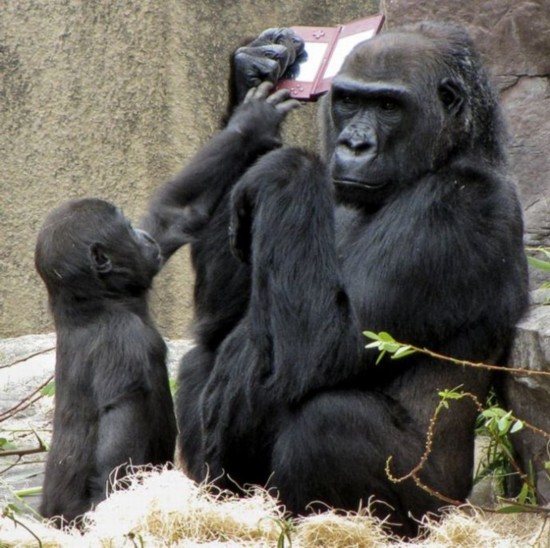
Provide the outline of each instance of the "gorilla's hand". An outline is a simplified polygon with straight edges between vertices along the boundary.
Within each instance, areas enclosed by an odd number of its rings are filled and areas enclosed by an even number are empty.
[[[232,82],[235,95],[235,103],[238,104],[242,102],[250,88],[258,86],[261,82],[269,81],[275,84],[281,77],[289,66],[293,64],[304,49],[304,41],[293,30],[286,28],[271,28],[263,32],[253,41],[249,44],[236,50],[233,55],[233,67]]]
[[[273,85],[269,82],[264,82],[257,87],[250,89],[247,93],[242,104],[234,112],[227,125],[227,129],[237,131],[243,135],[264,142],[266,152],[281,145],[280,132],[281,123],[290,111],[300,106],[299,102],[294,99],[289,99],[290,94],[289,90],[279,90],[272,94]]]

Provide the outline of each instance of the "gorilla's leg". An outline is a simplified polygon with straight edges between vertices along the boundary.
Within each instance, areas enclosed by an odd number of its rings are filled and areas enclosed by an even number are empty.
[[[214,354],[203,346],[199,344],[184,355],[181,360],[178,375],[178,390],[176,394],[175,402],[177,411],[178,429],[177,452],[179,460],[179,464],[190,477],[196,480],[201,480],[200,473],[204,460],[202,447],[202,440],[200,410],[199,404],[201,395],[214,363]]]
[[[262,371],[266,383],[271,384],[281,401],[292,403],[321,388],[327,388],[349,378],[359,367],[363,341],[341,277],[335,238],[333,190],[323,163],[319,158],[298,149],[283,149],[269,154],[243,177],[233,193],[232,241],[237,253],[252,263],[252,284],[250,302],[246,319],[248,340],[269,357],[269,366]]]
[[[287,411],[319,391],[336,386],[350,378],[361,366],[360,354],[363,340],[341,280],[335,243],[332,189],[323,164],[318,158],[295,149],[282,149],[266,156],[241,179],[233,193],[232,241],[237,253],[252,264],[252,287],[247,315],[219,349],[214,367],[201,401],[207,470],[213,478],[226,474],[237,482],[266,482],[271,472],[271,451],[280,421],[284,421]]]
[[[442,502],[412,484],[413,480],[409,479],[402,483],[391,483],[385,470],[387,459],[392,456],[391,469],[398,476],[412,470],[424,450],[425,432],[419,430],[414,422],[407,419],[406,412],[392,399],[380,393],[347,390],[321,393],[288,415],[274,446],[272,464],[274,472],[271,482],[278,490],[280,498],[289,511],[302,514],[312,509],[324,509],[316,501],[341,509],[356,510],[374,501],[371,508],[380,519],[388,517],[390,523],[401,524],[393,529],[402,536],[415,536],[418,526],[408,515],[408,508],[436,511]]]

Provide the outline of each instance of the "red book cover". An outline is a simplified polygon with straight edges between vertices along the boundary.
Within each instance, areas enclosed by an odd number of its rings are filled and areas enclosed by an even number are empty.
[[[377,15],[334,27],[306,27],[302,26],[290,27],[305,41],[305,52],[298,61],[291,66],[277,85],[277,89],[290,89],[294,98],[305,100],[314,100],[329,90],[332,79],[340,69],[346,56],[350,53],[354,46],[376,35],[381,29],[384,19],[384,15]]]

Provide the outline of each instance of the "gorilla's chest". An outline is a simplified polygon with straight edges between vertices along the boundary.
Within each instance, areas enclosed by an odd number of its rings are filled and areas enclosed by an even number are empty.
[[[428,278],[421,266],[418,231],[414,228],[418,223],[412,218],[400,218],[396,211],[389,210],[381,214],[369,216],[351,210],[337,211],[337,238],[338,254],[344,284],[352,305],[361,325],[371,330],[401,330],[402,325],[413,321],[411,313],[414,308],[409,305],[418,299],[421,293],[429,294],[432,281]]]

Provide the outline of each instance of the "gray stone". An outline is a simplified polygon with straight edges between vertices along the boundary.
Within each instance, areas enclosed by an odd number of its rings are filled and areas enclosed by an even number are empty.
[[[0,340],[0,415],[7,412],[32,393],[54,373],[55,363],[55,333],[45,335],[32,335]],[[39,437],[47,446],[51,441],[54,397],[44,396],[26,409],[0,421],[0,438],[5,438],[13,442],[18,451],[40,448]],[[25,455],[19,459],[17,455],[3,456],[0,451],[0,508],[8,502],[15,502],[14,493],[22,490],[38,488],[43,483],[46,452]],[[179,360],[194,344],[189,340],[167,340],[168,351],[167,362],[170,378],[175,380]],[[40,500],[40,494],[25,497],[24,502],[33,508],[37,508]]]
[[[547,303],[550,298],[550,290],[539,290],[535,296],[535,301],[526,317],[518,325],[516,338],[511,357],[511,366],[535,372],[542,372],[543,375],[508,374],[504,377],[503,386],[504,406],[520,419],[535,427],[537,431],[527,426],[523,430],[511,435],[511,439],[518,454],[520,462],[525,470],[529,470],[529,463],[533,464],[536,486],[541,503],[550,503],[550,479],[544,463],[550,460],[549,442],[550,438],[550,307]]]

